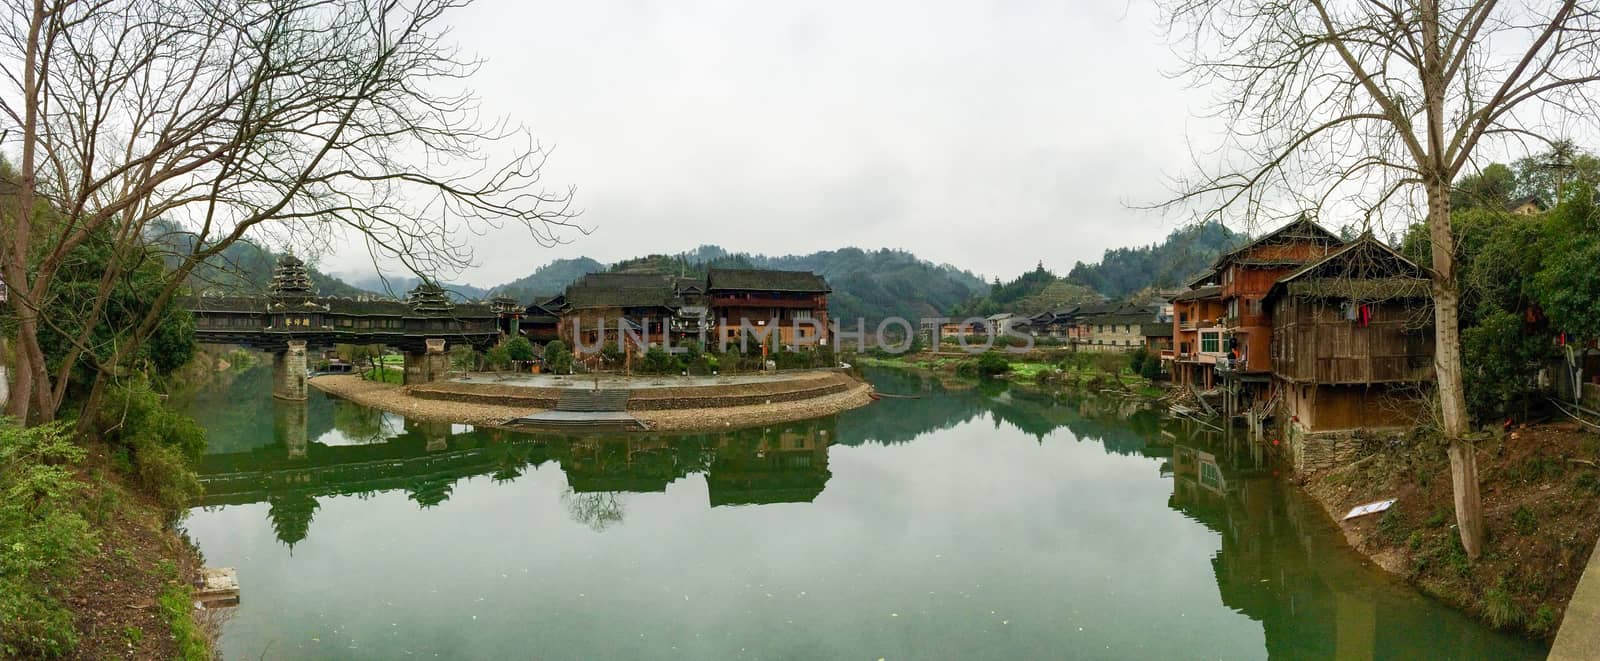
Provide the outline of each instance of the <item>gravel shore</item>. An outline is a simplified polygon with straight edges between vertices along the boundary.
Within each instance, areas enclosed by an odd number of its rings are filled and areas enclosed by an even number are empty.
[[[543,410],[531,407],[413,397],[408,387],[364,380],[354,375],[327,375],[311,378],[308,384],[322,391],[367,406],[395,413],[417,420],[471,424],[479,426],[501,426],[510,420]],[[866,405],[871,402],[869,385],[862,383],[844,391],[798,401],[728,407],[632,411],[635,416],[646,423],[652,431],[705,431],[763,425],[825,416]]]

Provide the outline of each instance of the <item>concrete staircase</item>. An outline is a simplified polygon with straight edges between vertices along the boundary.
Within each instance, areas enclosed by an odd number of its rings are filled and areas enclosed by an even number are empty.
[[[631,391],[627,389],[602,389],[570,388],[563,391],[554,410],[570,412],[603,412],[626,411]]]
[[[631,391],[626,389],[605,389],[571,388],[562,391],[556,407],[552,410],[534,414],[510,421],[511,425],[565,433],[600,433],[644,430],[646,426],[626,411]]]

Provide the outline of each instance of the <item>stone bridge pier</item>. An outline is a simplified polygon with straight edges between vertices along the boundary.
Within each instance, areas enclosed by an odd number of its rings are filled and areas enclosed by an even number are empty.
[[[430,383],[445,377],[449,367],[449,356],[446,352],[446,340],[441,338],[425,339],[425,349],[421,352],[407,351],[404,355],[404,385],[412,385]]]
[[[306,342],[302,340],[288,340],[286,349],[273,353],[273,396],[279,399],[304,402],[307,398],[307,365]]]

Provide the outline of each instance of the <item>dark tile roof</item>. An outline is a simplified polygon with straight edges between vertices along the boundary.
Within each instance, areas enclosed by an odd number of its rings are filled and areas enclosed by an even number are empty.
[[[1238,261],[1234,257],[1254,247],[1297,240],[1314,242],[1337,246],[1344,242],[1340,237],[1302,214],[1295,220],[1279,228],[1241,246],[1220,255],[1213,266],[1219,268],[1230,261]],[[1270,264],[1263,263],[1258,265],[1276,265],[1277,261]],[[1288,262],[1292,265],[1298,262]]]
[[[1422,298],[1430,296],[1430,282],[1424,269],[1370,234],[1366,234],[1346,246],[1278,280],[1266,296],[1271,299],[1287,291],[1298,296],[1349,298],[1365,300],[1380,300],[1394,298]]]
[[[1216,285],[1200,287],[1186,291],[1172,298],[1173,302],[1198,300],[1207,298],[1220,297],[1221,286]]]
[[[1509,202],[1506,206],[1506,211],[1514,210],[1528,204],[1533,204],[1542,211],[1548,210],[1548,205],[1540,198],[1536,196],[1526,196]]]
[[[1142,332],[1145,337],[1173,337],[1173,325],[1169,322],[1164,323],[1146,324],[1142,326]]]
[[[611,287],[597,286],[571,287],[566,291],[568,309],[602,308],[613,307],[658,307],[669,308],[673,306],[676,298],[665,280],[655,287]]]
[[[714,268],[709,271],[707,281],[707,290],[712,292],[735,290],[797,292],[808,293],[830,293],[831,289],[822,277],[812,272],[757,269],[732,269]]]

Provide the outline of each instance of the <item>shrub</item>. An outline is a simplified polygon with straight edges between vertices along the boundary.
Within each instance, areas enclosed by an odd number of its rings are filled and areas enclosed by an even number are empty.
[[[487,367],[496,370],[500,370],[509,368],[512,360],[510,356],[509,349],[503,344],[493,347],[486,351],[484,357],[484,361]]]
[[[1503,628],[1520,623],[1524,615],[1514,602],[1505,587],[1503,578],[1496,587],[1486,590],[1483,599],[1483,611],[1485,619],[1494,627]]]
[[[1559,616],[1555,608],[1548,604],[1544,604],[1539,607],[1530,621],[1528,627],[1532,632],[1541,633],[1548,631],[1556,622]]]
[[[0,549],[0,616],[0,657],[49,657],[67,654],[78,644],[70,613],[50,592],[50,587],[73,575],[80,559],[94,550],[95,540],[81,511],[82,484],[74,477],[73,466],[83,460],[85,452],[71,442],[61,424],[24,429],[0,418]]]
[[[1519,506],[1512,516],[1514,530],[1520,535],[1528,535],[1532,534],[1537,530],[1538,524],[1537,519],[1533,513],[1525,506]]]
[[[654,347],[648,349],[636,366],[635,371],[644,374],[676,374],[682,371],[682,365],[677,356],[670,354],[662,348]]]
[[[552,340],[544,346],[544,360],[549,371],[559,374],[569,374],[572,370],[573,358],[565,343],[560,340]]]
[[[152,390],[147,381],[136,379],[112,388],[97,420],[103,437],[116,453],[126,453],[140,488],[157,498],[173,517],[188,507],[200,496],[200,486],[194,470],[206,448],[205,433],[193,420],[164,406],[159,395]]]
[[[979,377],[990,377],[999,375],[1010,371],[1011,367],[1009,360],[1001,354],[996,352],[986,352],[979,357],[976,364],[976,370]]]

